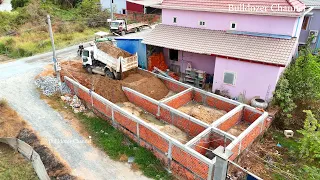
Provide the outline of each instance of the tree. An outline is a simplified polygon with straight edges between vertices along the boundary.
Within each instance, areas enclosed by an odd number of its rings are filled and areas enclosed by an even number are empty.
[[[294,61],[292,63],[284,72],[278,83],[274,96],[273,103],[280,107],[280,111],[277,117],[277,121],[282,123],[280,124],[285,126],[279,126],[283,128],[286,126],[291,128],[293,124],[299,127],[300,129],[303,125],[303,121],[300,120],[305,118],[305,113],[304,115],[303,110],[308,109],[314,112],[316,117],[320,117],[320,63],[319,56],[313,55],[308,44],[299,52],[299,57]]]
[[[12,0],[11,2],[13,9],[17,9],[17,8],[26,6],[29,2],[31,0]]]
[[[311,160],[318,159],[320,159],[320,125],[318,121],[310,110],[306,110],[304,111],[306,114],[306,118],[304,124],[304,128],[297,131],[303,135],[299,142],[299,147],[301,155]]]

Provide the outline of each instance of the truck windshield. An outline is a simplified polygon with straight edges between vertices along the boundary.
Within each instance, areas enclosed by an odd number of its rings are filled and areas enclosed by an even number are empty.
[[[110,26],[115,27],[119,26],[119,22],[111,22]]]
[[[83,56],[88,57],[89,57],[89,51],[88,50],[84,50],[83,52]]]

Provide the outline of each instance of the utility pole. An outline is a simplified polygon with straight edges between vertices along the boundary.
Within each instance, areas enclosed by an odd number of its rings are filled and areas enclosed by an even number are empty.
[[[113,0],[110,0],[110,10],[111,16],[111,20],[113,20]]]
[[[60,64],[57,59],[55,47],[54,41],[52,28],[51,23],[50,15],[47,15],[47,20],[49,31],[52,47],[53,55],[53,64],[55,73],[56,73],[59,86],[60,90],[60,94],[62,91],[61,81],[60,72],[61,68]]]

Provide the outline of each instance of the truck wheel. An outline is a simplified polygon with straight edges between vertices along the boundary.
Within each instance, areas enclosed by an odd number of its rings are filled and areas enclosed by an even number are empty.
[[[123,36],[127,33],[124,31],[123,31],[121,32],[121,36]]]
[[[92,68],[90,66],[86,66],[86,71],[90,74],[92,74]]]
[[[136,33],[139,31],[138,28],[135,28],[134,31]]]
[[[114,73],[116,74],[115,77],[117,80],[121,80],[121,73],[119,71],[118,73]]]
[[[112,79],[115,79],[115,77],[113,73],[114,72],[111,72],[108,68],[105,72],[106,76]]]
[[[141,29],[143,28],[140,27],[136,29],[138,30],[136,31],[141,32]]]

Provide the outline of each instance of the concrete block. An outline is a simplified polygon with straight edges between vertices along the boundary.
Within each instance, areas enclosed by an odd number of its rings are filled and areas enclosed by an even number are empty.
[[[292,130],[284,130],[284,135],[288,138],[293,137],[294,133]]]

